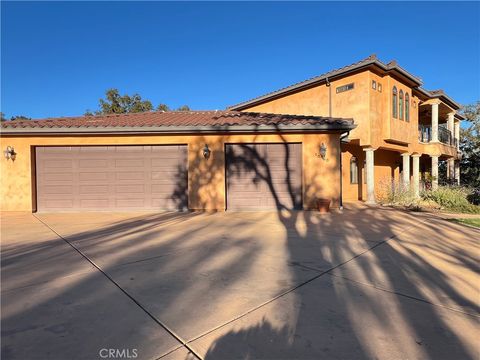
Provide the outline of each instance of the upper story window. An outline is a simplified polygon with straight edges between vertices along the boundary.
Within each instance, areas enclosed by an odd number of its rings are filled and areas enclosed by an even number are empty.
[[[377,84],[375,80],[372,80],[372,89],[376,90],[377,88]]]
[[[351,84],[347,84],[336,88],[336,93],[339,93],[354,89],[354,83],[349,83]]]
[[[408,123],[410,119],[410,117],[409,119],[410,111],[410,102],[409,95],[407,92],[405,95],[405,119]]]
[[[358,163],[356,157],[352,157],[350,161],[350,183],[353,184],[358,184]]]
[[[397,118],[398,103],[397,96],[397,89],[394,85],[392,92],[392,114],[394,118]]]
[[[402,120],[403,120],[404,110],[404,97],[403,90],[400,90],[399,95],[399,119]]]
[[[378,83],[378,91],[381,92],[382,92],[382,84],[380,83]]]

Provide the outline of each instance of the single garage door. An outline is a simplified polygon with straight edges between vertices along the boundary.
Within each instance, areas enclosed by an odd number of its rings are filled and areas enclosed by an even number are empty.
[[[36,147],[37,210],[42,211],[110,210],[130,210],[187,209],[187,145],[182,145],[166,146],[83,146],[61,147]]]
[[[283,143],[279,144],[232,144],[226,145],[227,200],[227,210],[270,210],[284,207],[289,209],[302,208],[302,145],[295,143]]]

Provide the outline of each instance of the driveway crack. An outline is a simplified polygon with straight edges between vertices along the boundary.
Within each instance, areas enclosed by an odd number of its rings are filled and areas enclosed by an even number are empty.
[[[158,319],[150,312],[137,300],[129,293],[124,289],[109,275],[97,264],[78,248],[68,240],[60,234],[48,224],[34,214],[32,214],[37,220],[53,232],[57,236],[64,241],[70,246],[78,253],[101,273],[115,286],[140,308],[143,312],[172,336],[183,346],[198,359],[202,360],[202,358],[189,344],[188,346],[188,341],[186,341],[164,323]],[[171,352],[180,348],[180,346],[171,351]]]

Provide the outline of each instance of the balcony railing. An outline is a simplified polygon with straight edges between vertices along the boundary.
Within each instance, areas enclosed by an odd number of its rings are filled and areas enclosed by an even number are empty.
[[[457,140],[453,138],[451,131],[450,131],[444,127],[440,126],[438,128],[438,140],[443,143],[447,145],[456,146]],[[419,141],[427,143],[432,141],[432,130],[430,125],[419,125]]]
[[[453,145],[452,139],[453,139],[451,132],[447,129],[443,127],[439,126],[438,129],[438,131],[439,141],[445,144],[449,145]]]
[[[431,126],[421,125],[419,125],[419,141],[422,142],[427,143],[431,141]]]

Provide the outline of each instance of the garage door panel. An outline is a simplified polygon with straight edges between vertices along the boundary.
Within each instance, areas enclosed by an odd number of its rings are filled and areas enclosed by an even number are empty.
[[[94,199],[84,199],[80,200],[80,207],[84,209],[88,209],[93,208],[91,209],[102,208],[108,208],[109,206],[109,199],[100,199],[96,198]]]
[[[142,199],[116,199],[116,207],[119,208],[144,208],[145,206],[145,201]]]
[[[39,211],[84,210],[145,209],[187,209],[187,147],[183,145],[163,146],[90,146],[68,147],[36,147],[37,194],[37,207]],[[173,192],[177,194],[174,199]]]
[[[108,172],[79,172],[78,175],[79,181],[86,182],[109,181]],[[73,180],[73,176],[72,174],[68,174],[72,180]],[[45,180],[49,181],[51,179],[49,178]]]
[[[124,167],[133,168],[143,168],[145,165],[145,160],[143,159],[138,159],[135,158],[131,159],[119,159],[115,160],[115,167],[120,168]]]
[[[58,169],[65,169],[65,171],[73,168],[73,161],[71,160],[66,159],[66,160],[59,159],[57,160],[49,160],[45,161],[44,166],[45,169],[48,170],[58,171]]]
[[[109,151],[112,147],[104,146],[84,146],[86,147],[72,148],[75,150],[80,153],[99,153],[104,154]]]
[[[108,194],[109,190],[109,189],[108,185],[81,185],[79,188],[79,194],[83,195],[84,194]]]
[[[301,144],[283,143],[281,144],[238,144],[226,145],[227,181],[227,208],[235,210],[271,210],[277,208],[277,203],[275,199],[279,199],[280,207],[293,208],[301,208],[302,161],[301,152]]]
[[[116,172],[115,175],[115,179],[118,180],[143,180],[145,179],[145,175],[144,172]]]

